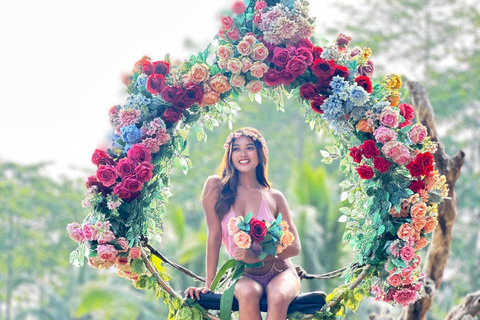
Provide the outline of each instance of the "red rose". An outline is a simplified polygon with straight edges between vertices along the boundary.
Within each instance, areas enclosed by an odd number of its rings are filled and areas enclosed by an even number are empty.
[[[321,107],[326,99],[326,97],[325,96],[321,96],[317,95],[319,96],[314,97],[311,102],[311,106],[313,111],[319,114],[323,114],[324,112],[321,108]]]
[[[117,176],[117,173],[115,169],[116,168],[111,165],[105,165],[99,167],[96,172],[96,177],[100,183],[101,182],[104,186],[108,187],[114,184],[116,180]]]
[[[312,71],[317,78],[322,79],[330,79],[333,74],[335,67],[334,60],[317,59],[313,61]]]
[[[433,171],[433,156],[428,152],[424,152],[426,153],[418,153],[414,161],[420,165],[423,170],[423,175],[427,175],[431,172]]]
[[[360,149],[355,146],[348,150],[350,150],[349,156],[350,155],[355,163],[360,163],[362,159],[362,153],[361,149]]]
[[[168,108],[163,112],[162,117],[162,118],[165,122],[174,123],[178,122],[180,120],[183,113],[183,110],[181,110],[174,108]]]
[[[188,101],[184,100],[180,100],[172,103],[172,106],[176,109],[182,111],[187,109],[191,107],[192,105],[192,103]],[[182,96],[183,98],[183,94],[182,92]]]
[[[312,48],[312,52],[313,58],[314,60],[319,59],[321,59],[321,55],[323,51],[323,49],[321,47],[315,46]]]
[[[127,158],[122,158],[118,163],[116,167],[117,174],[123,179],[126,177],[131,176],[135,174],[134,170],[135,166],[134,162]]]
[[[317,87],[313,83],[309,82],[304,84],[299,88],[300,92],[300,95],[303,99],[307,100],[311,100],[315,97],[318,96]]]
[[[222,21],[222,25],[224,29],[231,29],[233,27],[234,23],[233,19],[232,18],[227,16],[228,17],[223,17],[221,23]]]
[[[150,152],[144,145],[140,144],[135,144],[128,150],[127,157],[136,164],[138,163],[145,162],[151,162],[151,154]]]
[[[116,184],[113,190],[113,194],[118,196],[119,197],[124,200],[128,199],[131,197],[131,193],[126,186],[122,183],[117,183],[119,184]]]
[[[298,47],[296,51],[297,55],[300,56],[304,57],[305,62],[309,67],[313,62],[313,56],[311,51],[312,50],[305,47]]]
[[[155,72],[155,70],[154,66],[151,62],[150,60],[144,60],[142,64],[142,69],[145,74],[149,76]]]
[[[224,35],[226,30],[227,29],[222,28],[218,33],[219,37],[225,40],[226,40]]]
[[[280,75],[281,83],[284,85],[288,85],[292,83],[295,79],[296,77],[290,72],[286,69],[285,69],[281,71],[280,70]]]
[[[154,62],[153,66],[154,66],[155,73],[159,74],[165,77],[165,76],[169,74],[170,70],[170,65],[168,62],[164,61],[156,61],[158,62]]]
[[[243,13],[246,9],[246,7],[245,3],[241,0],[238,0],[234,2],[232,6],[232,11],[236,14],[238,15]]]
[[[263,76],[264,83],[268,86],[272,87],[273,86],[281,84],[280,72],[279,71],[272,68],[270,68]]]
[[[173,86],[168,86],[163,90],[162,95],[163,99],[168,102],[172,102],[177,100],[177,96],[178,94],[183,92],[182,88],[180,86],[176,85],[171,85]]]
[[[414,193],[418,193],[420,190],[424,188],[424,182],[421,180],[411,180],[410,184],[408,188],[414,192]]]
[[[333,76],[339,76],[344,78],[345,80],[348,77],[349,73],[348,68],[344,66],[336,65],[335,64],[334,73],[333,71]]]
[[[266,234],[266,227],[264,222],[255,218],[251,218],[250,223],[250,229],[249,234],[255,242],[259,243],[259,242],[263,241],[264,238]]]
[[[383,173],[387,172],[392,163],[381,157],[375,157],[373,161],[374,167],[377,170],[381,173]]]
[[[188,102],[200,104],[203,98],[203,92],[202,88],[199,85],[193,83],[187,84],[185,90],[185,98]]]
[[[371,93],[372,91],[372,84],[370,78],[365,76],[360,76],[356,78],[355,77],[355,82],[356,82],[358,86],[362,87],[366,92]]]
[[[163,76],[159,74],[154,74],[150,75],[147,81],[147,91],[152,94],[161,94],[165,87],[165,81]]]
[[[148,182],[153,176],[153,172],[154,166],[149,162],[141,162],[135,169],[135,173],[138,180],[142,182]]]
[[[415,112],[414,114],[414,109],[410,104],[406,103],[402,103],[398,105],[398,107],[400,110],[400,116],[401,114],[403,118],[404,116],[405,121],[399,124],[399,128],[401,128],[407,126],[411,124],[411,120],[414,118]]]
[[[100,160],[108,155],[105,151],[98,149],[96,149],[93,154],[91,159],[92,163],[98,166]]]
[[[239,40],[239,32],[237,28],[235,28],[229,31],[227,31],[227,37],[232,40]]]
[[[96,178],[96,177],[92,175],[87,178],[86,186],[87,188],[91,188],[93,186],[98,186],[100,184]]]
[[[327,95],[330,88],[330,80],[328,79],[319,79],[316,84],[318,92],[321,94]]]
[[[306,38],[301,40],[295,45],[299,48],[303,47],[309,49],[311,51],[314,47],[313,43],[308,39]]]
[[[374,176],[374,172],[372,168],[366,165],[360,165],[356,170],[362,179],[370,179]]]
[[[364,158],[370,159],[370,158],[378,156],[380,153],[376,145],[375,141],[371,140],[367,140],[366,139],[360,147],[360,148],[362,151],[362,155],[366,157]]]
[[[268,50],[269,54],[267,58],[266,57],[266,61],[271,62],[273,62],[273,58],[275,50],[277,47],[275,45],[265,41],[261,41],[261,43],[263,43]]]
[[[275,65],[276,66],[280,68],[284,68],[287,64],[289,60],[290,59],[289,54],[287,49],[283,49],[278,47],[277,46],[274,50],[272,61]]]
[[[122,182],[122,183],[132,194],[140,191],[143,187],[143,183],[135,178],[136,177],[128,177],[124,179]]]
[[[409,171],[413,178],[414,177],[419,177],[424,174],[423,173],[424,171],[420,165],[414,161],[412,161],[406,165],[406,167]]]
[[[306,71],[308,67],[303,56],[298,56],[294,57],[287,63],[286,68],[289,71],[296,77],[301,75]]]

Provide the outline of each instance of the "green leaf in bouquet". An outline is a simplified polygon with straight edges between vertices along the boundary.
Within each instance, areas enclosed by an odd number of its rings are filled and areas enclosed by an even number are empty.
[[[147,288],[148,280],[148,276],[144,274],[145,275],[140,275],[135,285],[136,288],[142,290]]]
[[[244,222],[248,224],[253,216],[252,212],[251,212],[247,214],[244,219]]]
[[[400,259],[393,259],[391,260],[396,267],[401,268],[405,268],[407,267],[404,261]]]
[[[191,309],[187,306],[185,306],[176,312],[175,320],[190,320],[193,318],[193,314]]]
[[[268,254],[264,251],[262,250],[258,256],[259,259],[261,260],[265,259],[265,258]]]
[[[146,270],[145,267],[143,260],[140,258],[136,258],[138,259],[134,259],[131,263],[131,269],[133,273],[141,275],[141,274],[145,273]]]
[[[386,268],[386,271],[390,271],[394,269],[395,268],[395,264],[391,261],[393,260],[388,260]]]
[[[282,215],[283,214],[279,213],[277,218],[276,221],[277,225],[279,225],[281,223],[282,219]]]

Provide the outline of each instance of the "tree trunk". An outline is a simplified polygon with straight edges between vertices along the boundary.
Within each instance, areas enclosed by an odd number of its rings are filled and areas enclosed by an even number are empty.
[[[399,320],[424,320],[427,312],[431,307],[436,290],[440,286],[442,279],[445,266],[449,257],[450,247],[452,239],[452,230],[456,215],[456,204],[457,200],[454,190],[454,186],[464,162],[465,155],[463,151],[459,151],[453,158],[445,154],[445,150],[436,131],[433,110],[428,98],[428,94],[423,86],[415,82],[407,82],[408,86],[417,118],[427,129],[428,134],[432,140],[438,143],[438,149],[434,156],[434,160],[439,173],[446,176],[448,186],[450,190],[448,195],[449,199],[444,200],[438,207],[438,224],[433,233],[430,246],[425,263],[426,283],[420,299],[413,304],[403,310]]]
[[[476,316],[480,314],[480,291],[476,291],[478,292],[468,294],[464,300],[461,304],[452,308],[445,320],[467,320],[471,319],[473,320]]]

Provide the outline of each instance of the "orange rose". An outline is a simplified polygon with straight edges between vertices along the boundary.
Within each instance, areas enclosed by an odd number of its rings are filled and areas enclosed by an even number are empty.
[[[427,210],[426,204],[423,202],[415,204],[411,208],[411,214],[412,218],[419,219],[424,218],[426,213],[426,208]]]
[[[194,64],[188,74],[188,79],[196,83],[200,83],[206,81],[209,77],[209,66],[203,63],[201,64],[196,63],[195,66]]]
[[[407,240],[410,236],[414,236],[415,234],[415,230],[410,224],[406,223],[401,225],[397,233],[397,235],[400,239]]]
[[[373,133],[373,127],[369,124],[367,120],[363,119],[359,121],[356,126],[357,130],[368,133]]]
[[[223,75],[221,74],[217,74],[210,79],[209,84],[212,89],[221,94],[227,91],[231,88],[227,78]]]
[[[415,250],[420,250],[426,246],[427,246],[428,242],[427,238],[423,237],[420,238],[420,239],[415,242]]]
[[[227,225],[227,229],[230,235],[234,235],[235,233],[239,231],[239,229],[237,225],[237,219],[234,217],[233,217],[228,221]]]
[[[240,248],[244,249],[248,249],[249,248],[251,244],[251,240],[250,236],[246,233],[242,231],[240,231],[234,235],[234,241],[236,245]]]
[[[285,248],[283,245],[279,244],[277,244],[276,247],[276,253],[278,254],[282,252]]]
[[[212,90],[203,94],[202,102],[200,106],[203,107],[209,105],[213,105],[219,102],[220,101],[220,97],[219,93],[216,92]]]
[[[289,230],[289,226],[287,222],[284,220],[282,220],[279,225],[282,231],[285,232]]]
[[[412,225],[417,232],[420,232],[422,230],[426,223],[426,220],[423,218],[419,218],[421,219],[413,219],[412,221]]]
[[[433,231],[437,225],[438,223],[437,218],[433,216],[431,216],[426,219],[426,223],[424,228],[424,232],[427,233],[429,233]]]
[[[400,100],[400,98],[398,94],[393,94],[395,95],[390,95],[388,98],[388,99],[390,102],[392,107],[393,107],[397,106]]]
[[[284,232],[280,240],[281,244],[285,247],[289,245],[293,242],[294,238],[293,234],[291,232],[287,231],[285,232]]]

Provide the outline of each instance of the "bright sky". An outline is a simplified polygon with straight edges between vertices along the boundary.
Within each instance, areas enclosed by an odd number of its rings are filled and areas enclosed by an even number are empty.
[[[193,53],[185,49],[184,41],[187,37],[204,49],[220,28],[219,19],[220,11],[231,4],[233,0],[185,0],[167,1],[139,0],[135,1],[117,0],[90,0],[76,1],[52,0],[0,1],[0,161],[11,161],[26,164],[48,161],[55,162],[49,169],[55,175],[61,173],[77,177],[72,166],[94,170],[90,163],[91,153],[105,141],[110,129],[108,122],[108,109],[115,104],[122,104],[125,100],[124,86],[121,82],[122,73],[130,71],[134,63],[146,53],[156,60],[161,60],[167,52],[171,57],[183,60]],[[311,1],[309,15],[317,17],[317,31],[336,14],[331,0]]]

